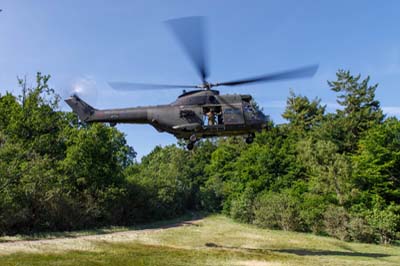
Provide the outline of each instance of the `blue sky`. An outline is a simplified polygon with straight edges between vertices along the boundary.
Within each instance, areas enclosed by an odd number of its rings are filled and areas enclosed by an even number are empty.
[[[312,79],[260,84],[231,89],[221,89],[222,93],[250,93],[277,124],[285,121],[281,118],[290,87],[296,92],[311,98],[320,97],[331,111],[337,107],[334,93],[329,91],[326,81],[335,79],[336,69],[348,69],[354,74],[371,75],[371,83],[379,83],[377,95],[387,115],[400,115],[400,26],[400,1],[345,1],[341,0],[329,1],[318,0],[290,1],[231,1],[215,0],[157,1],[153,0],[139,1],[74,0],[66,1],[42,0],[2,0],[0,4],[0,59],[0,93],[7,91],[18,92],[16,77],[26,75],[32,84],[36,71],[52,75],[51,84],[64,98],[75,89],[84,89],[83,98],[98,108],[126,107],[159,104],[171,102],[180,94],[180,90],[164,91],[124,92],[114,91],[107,85],[107,81],[119,81],[196,84],[199,80],[191,64],[163,22],[168,19],[196,15],[207,16],[208,22],[210,63],[211,74],[209,80],[217,82],[287,69],[315,63],[321,64],[318,72]],[[118,125],[119,129],[125,133],[129,144],[134,147],[140,157],[146,154],[159,144],[165,145],[177,142],[174,137],[165,133],[161,134],[148,125]],[[62,110],[70,110],[63,103]]]

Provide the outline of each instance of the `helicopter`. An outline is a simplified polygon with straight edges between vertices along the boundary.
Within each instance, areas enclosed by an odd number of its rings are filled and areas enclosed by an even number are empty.
[[[95,109],[75,94],[65,100],[66,102],[78,116],[80,120],[86,123],[92,123],[96,122],[107,123],[114,127],[117,123],[151,124],[158,131],[172,134],[179,139],[184,139],[187,143],[187,149],[192,150],[196,142],[203,138],[229,136],[244,136],[247,144],[252,143],[256,133],[266,128],[269,121],[268,116],[258,109],[251,95],[245,94],[221,94],[215,87],[229,87],[241,85],[309,77],[313,76],[318,69],[318,65],[312,65],[284,71],[224,82],[212,83],[207,80],[209,73],[207,63],[203,17],[186,17],[165,21],[194,65],[195,69],[201,80],[201,84],[194,85],[149,84],[125,82],[108,82],[113,89],[126,91],[164,89],[184,89],[182,94],[172,103],[162,105],[102,110]]]

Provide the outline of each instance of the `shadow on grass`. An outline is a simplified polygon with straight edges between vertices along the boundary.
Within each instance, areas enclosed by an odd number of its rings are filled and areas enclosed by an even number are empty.
[[[263,253],[276,252],[294,254],[300,256],[343,256],[360,257],[379,258],[384,257],[388,257],[391,255],[380,253],[364,253],[360,252],[342,251],[321,250],[299,249],[263,249],[251,248],[233,247],[220,245],[213,243],[206,243],[205,246],[212,248],[218,248],[230,250],[239,250],[251,252]]]
[[[203,218],[207,216],[207,213],[201,212],[190,212],[176,218],[165,220],[144,224],[140,224],[132,226],[113,226],[101,228],[97,228],[77,231],[53,232],[46,232],[36,233],[30,234],[18,235],[11,237],[4,237],[0,238],[0,243],[14,242],[23,241],[31,241],[51,239],[64,238],[75,238],[85,236],[97,235],[101,235],[119,232],[129,231],[136,230],[159,229],[165,229],[188,225],[193,226],[199,226],[195,221]]]
[[[380,253],[367,253],[359,252],[341,251],[319,250],[296,249],[295,249],[280,249],[276,250],[271,250],[273,251],[293,254],[301,256],[350,256],[366,257],[375,258],[388,257],[391,255]]]
[[[195,222],[198,220],[206,217],[208,214],[204,212],[191,212],[179,217],[172,219],[160,221],[155,222],[151,223],[127,227],[128,230],[136,230],[157,229],[166,229],[171,228],[188,225],[191,226],[201,226]]]

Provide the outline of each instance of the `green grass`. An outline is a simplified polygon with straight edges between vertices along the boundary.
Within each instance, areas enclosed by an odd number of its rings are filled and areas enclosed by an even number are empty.
[[[246,261],[251,260],[255,258],[262,259],[264,255],[256,254],[249,252],[241,252],[225,250],[196,250],[168,247],[150,245],[132,244],[121,243],[119,244],[102,244],[102,249],[95,252],[87,252],[73,251],[60,254],[17,254],[6,256],[0,261],[3,266],[12,265],[90,265],[182,265],[230,265],[231,260]],[[285,255],[277,255],[269,254],[276,260],[281,259],[285,259]]]
[[[194,265],[311,265],[400,265],[400,247],[362,244],[358,243],[348,243],[331,238],[299,233],[260,229],[253,226],[236,223],[230,219],[220,215],[214,215],[193,223],[175,224],[169,227],[164,223],[159,225],[159,230],[154,223],[149,229],[138,229],[115,234],[52,240],[25,242],[0,243],[0,265],[4,266],[15,265],[55,265],[59,266],[70,265]],[[58,243],[65,241],[63,245]]]

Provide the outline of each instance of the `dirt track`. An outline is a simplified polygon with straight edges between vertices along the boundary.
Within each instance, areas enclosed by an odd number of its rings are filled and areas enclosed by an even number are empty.
[[[55,238],[38,240],[20,240],[4,242],[0,242],[0,255],[5,255],[20,252],[59,252],[71,250],[88,251],[96,251],[96,242],[121,242],[138,241],[142,243],[158,245],[158,242],[150,237],[148,236],[156,234],[164,230],[181,226],[194,225],[201,221],[201,220],[196,220],[171,224],[152,229],[143,229],[101,234],[84,236]]]

